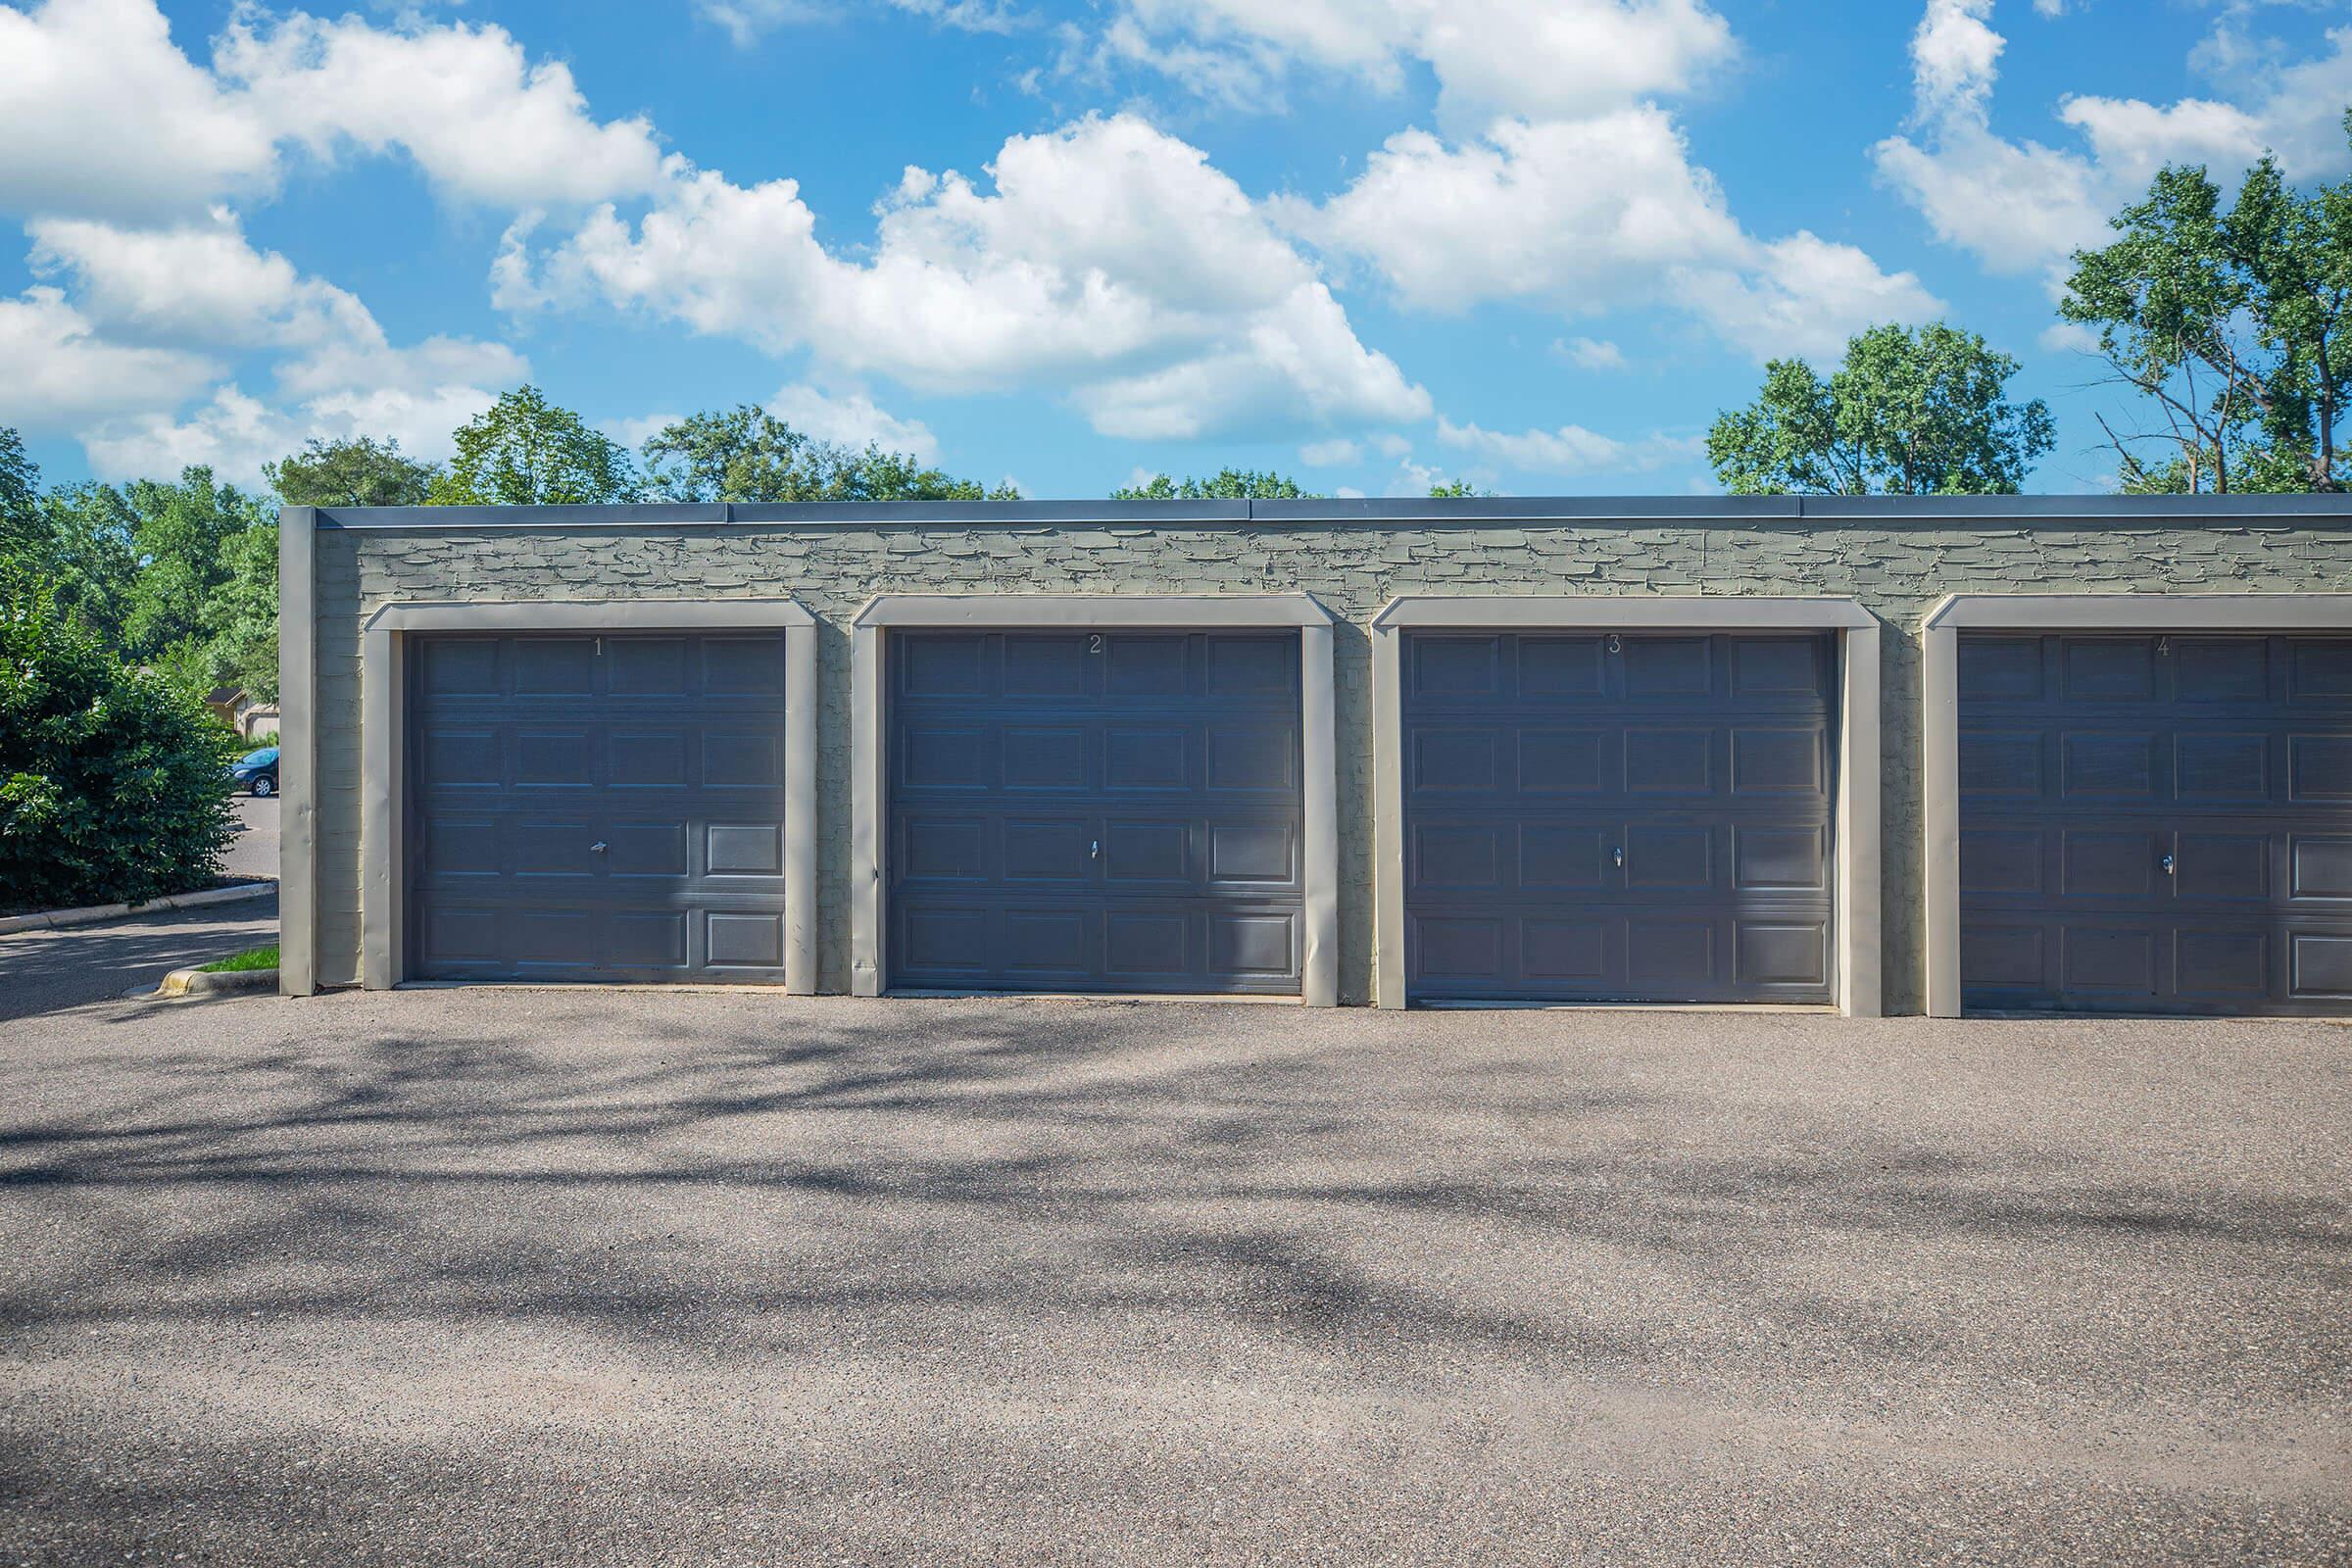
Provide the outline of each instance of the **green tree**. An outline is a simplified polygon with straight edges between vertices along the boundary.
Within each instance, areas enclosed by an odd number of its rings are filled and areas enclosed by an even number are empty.
[[[2352,479],[2339,438],[2352,391],[2352,179],[2298,196],[2267,154],[2247,174],[2226,211],[2221,189],[2202,167],[2167,167],[2156,175],[2146,196],[2110,220],[2118,237],[2102,249],[2078,251],[2060,315],[2098,331],[2098,351],[2118,383],[2139,394],[2141,420],[2120,431],[2103,419],[2127,491],[2185,492],[2338,490]]]
[[[301,451],[265,466],[266,479],[279,500],[286,505],[322,507],[424,505],[439,466],[404,455],[396,438],[380,442],[366,436],[329,442],[313,437]]]
[[[1825,381],[1802,360],[1772,361],[1755,403],[1719,416],[1708,436],[1708,454],[1719,480],[1734,494],[2005,494],[2019,491],[2033,464],[2055,444],[2051,418],[2043,402],[2014,403],[2005,395],[2018,362],[1987,347],[1983,337],[1939,322],[1915,330],[1896,323],[1873,328],[1849,341],[1841,366]]]
[[[34,548],[44,532],[40,511],[40,477],[38,467],[26,452],[18,429],[0,425],[0,566],[18,561],[24,553]]]
[[[185,685],[123,664],[37,592],[18,592],[0,601],[0,908],[49,907],[142,900],[203,886],[219,873],[219,856],[235,827],[221,773],[234,743]]]
[[[851,501],[1020,499],[1017,490],[1005,483],[992,490],[976,481],[956,478],[906,454],[889,452],[872,443],[860,449],[820,441],[795,429],[762,409],[744,403],[731,410],[703,412],[671,423],[648,439],[641,450],[649,499],[689,504],[776,504],[822,501]]]
[[[1431,499],[1467,499],[1491,496],[1494,492],[1478,490],[1469,480],[1456,478],[1448,481],[1432,481],[1428,488],[1428,494]]]
[[[53,610],[74,619],[110,648],[120,648],[140,560],[136,542],[138,517],[122,492],[111,485],[88,481],[55,488],[42,496],[36,545],[39,578],[47,584]]]
[[[1208,478],[1189,477],[1179,481],[1162,472],[1143,484],[1120,487],[1111,491],[1110,500],[1295,499],[1320,499],[1319,494],[1302,489],[1297,482],[1277,472],[1224,468]]]
[[[601,504],[634,500],[640,486],[627,449],[590,427],[578,413],[552,404],[536,386],[527,385],[501,395],[494,406],[456,431],[457,459],[432,480],[426,501],[438,505]]]
[[[174,485],[143,480],[126,485],[122,493],[133,517],[131,544],[138,567],[128,585],[120,640],[124,656],[137,663],[171,662],[184,665],[189,679],[207,678],[191,662],[192,649],[209,642],[217,628],[212,601],[234,574],[230,540],[249,529],[274,526],[267,505],[229,485],[216,485],[211,468],[191,466]]]

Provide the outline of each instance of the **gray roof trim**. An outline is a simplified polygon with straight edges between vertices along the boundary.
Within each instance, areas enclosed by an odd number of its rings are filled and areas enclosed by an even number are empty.
[[[1825,526],[1866,522],[1877,526],[2105,526],[2197,522],[2352,525],[2352,494],[2325,495],[1886,497],[1608,497],[1215,501],[1079,501],[829,503],[787,505],[320,508],[314,513],[319,528],[427,530],[771,527],[864,529],[930,526],[1035,528],[1091,525],[1112,528],[1210,527],[1489,526],[1515,523],[1642,522],[1716,525],[1813,523]]]

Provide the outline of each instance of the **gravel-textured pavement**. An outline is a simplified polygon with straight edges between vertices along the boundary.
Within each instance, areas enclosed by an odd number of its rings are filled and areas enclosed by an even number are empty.
[[[230,799],[240,829],[222,855],[222,873],[227,877],[276,879],[279,874],[279,824],[280,803],[276,796],[258,800],[249,796],[237,796]]]
[[[277,896],[273,890],[255,898],[183,909],[161,908],[102,923],[0,936],[0,1020],[22,1018],[120,997],[128,989],[153,987],[173,968],[204,962],[277,940]],[[14,1065],[16,1041],[11,1040],[0,1055]]]
[[[16,1025],[0,1052],[0,1563],[1979,1563],[2333,1562],[2352,1558],[2352,1030],[2320,1023],[1936,1022],[1712,1013],[1313,1013],[1269,1007],[477,991],[83,1007]]]

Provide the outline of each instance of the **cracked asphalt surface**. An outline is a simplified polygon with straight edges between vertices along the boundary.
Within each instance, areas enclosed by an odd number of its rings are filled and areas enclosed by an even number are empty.
[[[0,1563],[2317,1563],[2352,1561],[2352,1030],[2317,1022],[1884,1021],[1724,1013],[1326,1012],[1241,1006],[469,990],[178,1004],[105,1003],[19,1021],[0,1044]]]

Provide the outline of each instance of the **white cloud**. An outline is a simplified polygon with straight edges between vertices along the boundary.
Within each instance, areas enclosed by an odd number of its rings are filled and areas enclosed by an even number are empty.
[[[1628,361],[1620,348],[1614,342],[1579,336],[1555,342],[1553,351],[1581,368],[1596,371],[1619,370],[1628,368]]]
[[[829,393],[803,382],[782,386],[767,404],[768,413],[796,429],[823,441],[861,449],[870,443],[891,452],[908,454],[923,464],[935,463],[940,452],[936,436],[922,420],[897,417],[878,406],[867,392]]]
[[[1332,467],[1350,466],[1360,462],[1363,454],[1361,446],[1355,441],[1344,437],[1307,444],[1299,448],[1299,459],[1305,466],[1313,467]]]
[[[1677,273],[1677,293],[1727,342],[1759,360],[1779,355],[1833,356],[1864,328],[1889,322],[1921,323],[1943,315],[1945,306],[1909,271],[1887,274],[1858,247],[1823,240],[1804,230],[1759,248],[1748,269],[1740,271],[1695,270]]]
[[[239,14],[220,40],[215,65],[222,76],[246,87],[275,135],[299,140],[317,154],[332,158],[347,143],[378,155],[395,147],[405,150],[437,186],[462,199],[513,207],[549,203],[585,203],[652,188],[662,157],[651,124],[641,117],[599,123],[593,119],[568,68],[559,62],[531,63],[518,41],[497,25],[460,23],[399,30],[381,29],[353,15],[331,22],[298,13],[257,29],[250,14]]]
[[[84,220],[43,220],[31,225],[35,270],[74,280],[74,297],[44,286],[25,296],[48,313],[50,346],[34,357],[78,379],[72,390],[34,390],[63,424],[80,434],[95,468],[108,475],[168,472],[200,461],[240,481],[257,477],[261,464],[294,449],[311,436],[390,435],[425,458],[448,455],[452,430],[528,374],[523,359],[502,344],[440,336],[396,346],[357,296],[297,270],[283,255],[252,248],[233,215],[220,210],[202,222],[143,230]],[[183,417],[179,409],[220,370],[191,347],[272,355],[275,402],[265,402],[233,382],[216,386],[207,402]]]
[[[533,253],[527,226],[511,231],[494,275],[497,300],[509,309],[604,299],[782,352],[807,345],[833,368],[951,393],[1041,384],[1062,387],[1104,434],[1173,438],[1260,423],[1288,426],[1423,418],[1430,403],[1386,357],[1363,348],[1326,285],[1238,187],[1198,150],[1124,114],[1006,141],[992,166],[993,193],[961,175],[909,169],[879,210],[878,238],[866,261],[842,260],[815,241],[813,217],[790,179],[744,187],[673,158],[662,196],[633,225],[607,205],[550,250]]]
[[[1920,211],[1938,239],[1971,252],[1988,271],[2042,276],[2055,288],[2071,251],[2105,243],[2108,216],[2143,193],[2152,175],[2167,163],[2204,163],[2226,186],[2267,149],[2275,150],[2290,179],[2331,175],[2348,163],[2340,119],[2352,90],[2352,26],[2330,29],[2321,55],[2290,64],[2238,34],[2239,10],[2227,10],[2195,57],[2200,66],[2227,76],[2242,101],[2187,97],[2169,104],[2086,95],[2062,99],[2057,119],[2080,135],[2085,152],[1997,135],[1991,127],[1991,101],[2004,40],[1990,25],[1991,0],[1930,0],[1912,41],[1915,98],[1912,132],[1884,139],[1872,151],[1881,177]]]
[[[111,341],[55,287],[35,286],[15,299],[0,299],[0,425],[14,425],[34,433],[74,433],[88,421],[186,398],[218,372],[213,361],[192,353]]]
[[[1408,130],[1389,138],[1348,189],[1318,206],[1286,199],[1275,207],[1282,220],[1320,246],[1370,262],[1408,306],[1455,312],[1483,300],[1591,301],[1593,309],[1654,295],[1667,266],[1737,260],[1744,242],[1712,177],[1690,164],[1684,143],[1665,111],[1642,106],[1578,122],[1499,122],[1479,141],[1452,145],[1426,131]]]
[[[5,61],[5,88],[0,90],[0,209],[113,214],[199,211],[219,193],[267,184],[274,175],[274,138],[249,97],[224,87],[172,44],[168,24],[151,0],[47,0],[26,11],[0,7],[0,61]]]
[[[1475,423],[1457,425],[1441,416],[1438,436],[1443,443],[1486,456],[1527,472],[1570,476],[1600,472],[1643,472],[1693,458],[1703,450],[1703,442],[1657,435],[1630,443],[1571,423],[1552,430],[1536,428],[1517,433],[1488,430]]]
[[[40,219],[28,223],[32,269],[41,274],[73,273],[79,307],[109,326],[151,337],[226,346],[311,346],[368,331],[373,320],[354,296],[315,278],[304,278],[282,254],[258,252],[248,243],[234,215],[217,208],[206,222],[139,229],[89,220]]]
[[[270,191],[279,177],[281,145],[292,141],[328,160],[353,147],[372,154],[404,150],[440,190],[458,199],[515,207],[583,203],[648,190],[658,177],[662,154],[645,120],[594,121],[567,66],[529,60],[518,41],[497,25],[408,21],[382,28],[356,15],[329,22],[300,12],[278,17],[240,7],[216,42],[209,69],[182,52],[153,0],[45,0],[28,11],[0,7],[0,61],[7,62],[6,89],[0,91],[0,208],[40,215],[157,220],[193,217],[220,199]]]
[[[1271,93],[1290,71],[1301,67],[1352,74],[1383,93],[1399,88],[1409,63],[1425,63],[1439,82],[1441,118],[1470,123],[1497,114],[1542,118],[1588,115],[1626,105],[1648,95],[1683,92],[1737,53],[1729,24],[1699,0],[1127,0],[1108,31],[1114,51],[1130,61],[1167,68],[1180,85],[1205,79],[1229,87],[1235,72],[1257,77]],[[1230,63],[1221,75],[1203,65],[1220,57]]]
[[[1326,249],[1370,263],[1407,305],[1451,312],[1495,299],[1524,301],[1573,317],[1632,306],[1660,305],[1691,311],[1725,341],[1755,357],[1834,350],[1862,325],[1933,318],[1943,307],[1910,272],[1886,273],[1863,251],[1801,232],[1768,243],[1755,240],[1733,219],[1711,174],[1692,166],[1669,116],[1646,106],[1582,122],[1498,122],[1479,144],[1450,145],[1423,131],[1393,136],[1353,184],[1319,207],[1287,200],[1276,207],[1284,221]]]
[[[723,28],[739,48],[750,48],[768,32],[787,25],[837,21],[844,15],[840,6],[823,0],[696,0],[695,9],[700,16]],[[1028,18],[1016,8],[992,0],[886,0],[891,7],[960,30],[980,32],[1007,32],[1024,25]]]

